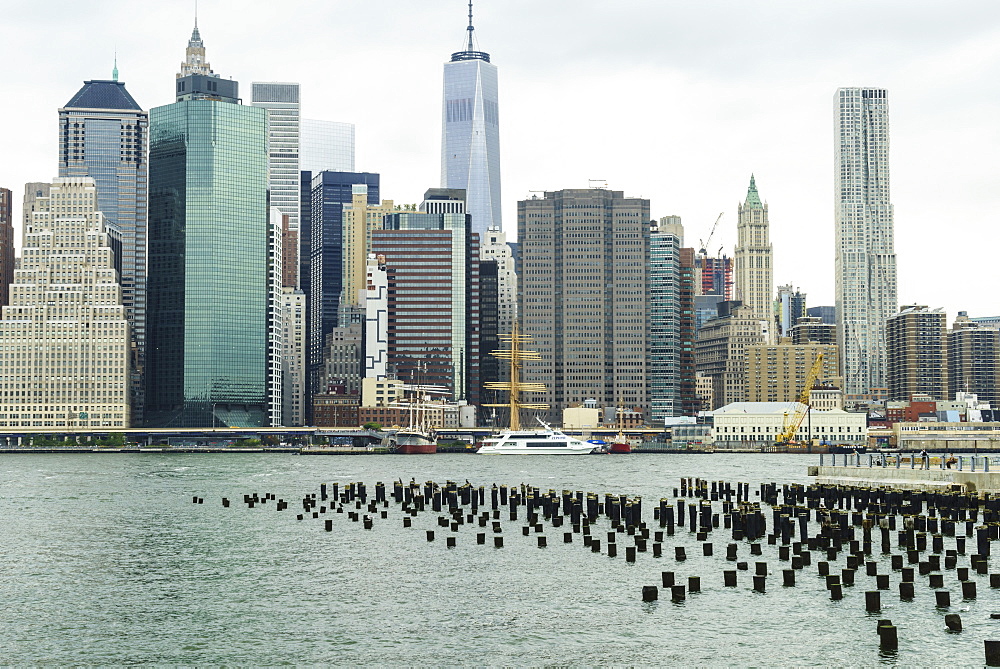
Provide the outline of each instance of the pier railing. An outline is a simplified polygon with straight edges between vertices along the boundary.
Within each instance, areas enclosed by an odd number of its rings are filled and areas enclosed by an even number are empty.
[[[819,454],[820,466],[837,466],[863,468],[875,468],[946,469],[955,469],[959,471],[974,471],[990,472],[992,467],[1000,466],[1000,457],[985,455],[960,455],[944,454],[932,455],[892,453],[844,453],[842,454]]]

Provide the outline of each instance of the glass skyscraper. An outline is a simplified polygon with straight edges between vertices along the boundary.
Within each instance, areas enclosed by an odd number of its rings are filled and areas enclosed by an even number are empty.
[[[177,79],[179,102],[150,110],[149,334],[147,356],[147,425],[155,427],[263,426],[268,424],[269,376],[269,271],[273,271],[269,247],[273,240],[268,208],[268,129],[265,109],[235,104],[235,82],[231,82],[233,95],[213,96],[212,76],[195,74]]]
[[[313,174],[309,187],[311,200],[308,221],[303,216],[302,241],[302,255],[309,258],[308,283],[303,277],[302,284],[307,293],[308,343],[308,358],[310,387],[316,390],[323,364],[323,349],[326,337],[338,324],[338,311],[342,287],[344,242],[343,219],[344,206],[352,204],[354,187],[360,185],[366,186],[368,204],[375,205],[379,203],[379,174],[365,173],[321,171]]]
[[[354,172],[355,167],[355,125],[350,123],[305,119],[301,119],[300,123],[299,162],[301,171],[319,172],[325,170],[334,171]]]
[[[649,359],[648,363],[650,411],[651,425],[662,425],[664,418],[683,415],[681,396],[681,271],[680,252],[683,241],[683,229],[678,217],[669,217],[677,222],[662,223],[650,233],[649,252],[649,303],[648,337]]]
[[[489,53],[474,50],[472,18],[470,6],[467,49],[452,54],[450,62],[444,65],[444,78],[442,120],[441,186],[446,188],[463,189],[467,192],[467,210],[472,216],[473,231],[483,237],[491,226],[502,226],[501,200],[498,91],[497,68],[491,63]]]
[[[123,304],[133,340],[131,373],[132,419],[141,423],[143,410],[143,375],[146,344],[147,202],[147,149],[148,115],[135,101],[117,77],[117,68],[113,80],[89,80],[59,112],[59,177],[91,177],[97,186],[97,209],[103,213],[115,253],[114,264],[119,273]]]

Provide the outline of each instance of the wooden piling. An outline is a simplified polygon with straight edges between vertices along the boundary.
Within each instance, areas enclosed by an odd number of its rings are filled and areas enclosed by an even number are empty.
[[[898,643],[897,628],[890,624],[885,625],[880,625],[878,629],[880,649],[884,651],[896,651],[898,648]]]
[[[984,640],[985,660],[986,666],[1000,666],[1000,641],[990,640]]]

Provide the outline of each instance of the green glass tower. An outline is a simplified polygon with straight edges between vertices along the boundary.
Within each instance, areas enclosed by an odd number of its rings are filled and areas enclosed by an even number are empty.
[[[266,424],[268,341],[268,190],[266,109],[212,100],[190,100],[151,109],[149,261],[149,318],[147,375],[147,423],[154,427],[261,426]]]
[[[196,74],[178,78],[178,102],[150,110],[150,190],[146,424],[151,427],[254,427],[268,425],[269,301],[269,270],[271,258],[268,209],[268,142],[266,109],[238,104],[233,81],[219,80],[232,88],[232,95],[213,94],[220,86],[195,80],[215,77]],[[206,92],[191,96],[192,85]]]

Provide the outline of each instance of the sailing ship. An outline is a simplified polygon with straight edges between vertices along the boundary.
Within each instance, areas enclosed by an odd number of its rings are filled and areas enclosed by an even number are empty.
[[[486,438],[477,453],[482,454],[514,454],[557,455],[589,454],[599,449],[595,445],[567,435],[553,428],[536,416],[540,429],[521,429],[520,410],[545,410],[549,408],[549,404],[521,402],[521,393],[545,392],[545,384],[520,381],[521,361],[541,359],[537,351],[523,349],[521,345],[530,341],[530,335],[520,335],[516,323],[511,333],[501,335],[501,340],[509,344],[508,348],[491,352],[494,357],[509,361],[509,381],[486,383],[489,389],[507,391],[509,401],[505,404],[488,404],[484,406],[509,408],[509,426]]]

